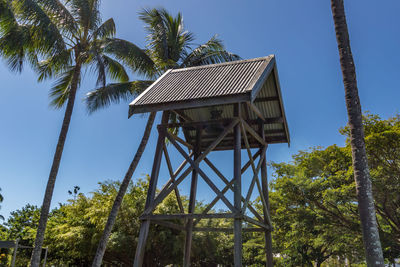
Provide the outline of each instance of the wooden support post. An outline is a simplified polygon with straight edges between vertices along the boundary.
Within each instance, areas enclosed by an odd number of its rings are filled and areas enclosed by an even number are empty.
[[[240,124],[236,124],[234,127],[234,189],[234,206],[236,210],[241,211],[241,200],[242,196],[241,189],[241,139]],[[242,219],[235,218],[234,221],[234,267],[242,267]],[[238,118],[241,116],[240,111],[240,102],[239,104],[235,104],[234,109],[234,116]]]
[[[145,206],[145,210],[150,206],[151,206],[154,200],[157,184],[160,167],[162,156],[163,148],[165,140],[165,136],[163,131],[160,131],[159,134],[154,159],[148,191]],[[134,267],[142,267],[143,261],[145,251],[145,247],[148,235],[150,224],[150,220],[145,220],[141,223],[138,242],[136,250],[135,258],[134,263]],[[168,113],[164,111],[162,121],[165,124],[168,120]]]
[[[270,224],[270,229],[265,231],[264,230],[265,239],[266,261],[266,266],[269,267],[273,267],[273,263],[272,242],[271,232],[272,230],[272,225],[269,216],[270,209],[269,204],[268,181],[267,173],[266,156],[266,146],[265,144],[263,151],[264,155],[261,167],[261,177],[262,191],[266,203],[266,207],[264,207],[264,210],[268,212],[264,215],[264,223],[266,224]],[[259,125],[259,133],[264,140],[265,140],[264,126],[261,122]]]
[[[16,239],[15,243],[15,247],[14,248],[12,260],[11,265],[11,267],[15,267],[15,264],[18,247],[19,239],[20,238]]]
[[[44,248],[45,250],[45,254],[43,262],[43,267],[47,266],[46,265],[47,258],[48,252],[48,248]]]
[[[192,242],[193,226],[193,218],[187,220],[186,227],[186,234],[184,251],[183,260],[183,267],[190,267],[191,246]],[[198,173],[197,169],[193,169],[192,174],[189,203],[188,212],[189,214],[193,214],[195,211],[195,207],[197,187],[198,177]],[[200,154],[201,140],[202,128],[198,128],[196,134],[196,144],[194,148],[194,161],[196,161]],[[198,166],[200,165],[196,164],[198,168]]]

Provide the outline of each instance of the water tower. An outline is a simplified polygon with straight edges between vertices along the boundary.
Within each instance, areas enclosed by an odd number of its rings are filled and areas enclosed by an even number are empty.
[[[183,266],[189,266],[193,231],[220,231],[234,233],[234,266],[242,266],[242,233],[246,231],[264,232],[267,266],[272,266],[271,233],[272,229],[269,209],[266,152],[268,145],[274,143],[289,143],[290,139],[281,94],[275,57],[272,56],[197,67],[169,70],[156,81],[130,104],[129,115],[163,110],[162,122],[157,126],[158,138],[144,212],[141,218],[141,226],[135,258],[134,266],[142,266],[148,232],[151,223],[157,224],[186,232],[185,239]],[[233,150],[232,163],[233,177],[226,177],[207,156],[214,151]],[[195,213],[197,185],[199,178],[203,180],[215,197],[208,205],[202,213]],[[180,210],[179,214],[154,214],[155,208],[171,193],[175,193]],[[199,220],[221,218],[233,220],[233,228],[197,227]],[[189,204],[187,208],[183,207],[178,187],[186,179],[191,179],[190,186]],[[160,189],[157,195],[158,178],[163,156],[168,167],[170,178]],[[184,160],[174,172],[168,150],[175,148]],[[263,208],[261,213],[250,204],[253,192],[257,193],[261,200]],[[248,169],[252,171],[247,190],[242,190],[242,174]],[[212,209],[218,201],[222,201],[227,208],[227,212],[217,213]],[[213,171],[214,175],[210,176],[201,168],[206,165]],[[247,151],[248,160],[242,161],[241,151]],[[183,134],[180,138],[171,129],[177,129]],[[216,185],[217,180],[225,185],[222,189]],[[172,113],[177,120],[172,123],[169,119]],[[233,197],[226,196],[228,191],[233,192]],[[175,223],[178,219],[181,223]]]

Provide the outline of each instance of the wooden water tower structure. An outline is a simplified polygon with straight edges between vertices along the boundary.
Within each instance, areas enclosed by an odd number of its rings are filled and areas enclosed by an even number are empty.
[[[221,231],[234,233],[234,266],[242,266],[242,231],[256,231],[265,233],[265,246],[268,266],[272,266],[271,235],[272,230],[269,209],[266,155],[268,145],[274,143],[289,143],[290,139],[281,94],[275,58],[272,56],[190,68],[169,70],[156,81],[130,104],[129,115],[148,112],[163,111],[162,121],[158,126],[158,139],[144,212],[141,218],[142,222],[135,257],[134,266],[142,266],[150,224],[154,223],[186,232],[185,239],[183,266],[189,266],[193,231]],[[221,150],[233,150],[233,177],[229,180],[207,157],[211,152]],[[199,176],[203,179],[215,196],[202,213],[195,213],[197,185]],[[180,210],[180,214],[153,214],[155,209],[171,192],[175,192]],[[233,219],[233,228],[216,228],[196,227],[201,219]],[[178,186],[183,180],[191,178],[189,205],[185,210],[180,197]],[[168,168],[170,177],[167,183],[156,193],[158,178],[163,155]],[[174,147],[185,159],[174,172],[169,155],[168,148]],[[261,214],[250,204],[251,196],[256,187],[264,208]],[[247,191],[242,190],[242,174],[248,169],[253,170]],[[227,212],[217,213],[212,209],[219,200],[227,206]],[[201,164],[208,165],[215,175],[210,176],[202,169]],[[242,165],[241,150],[247,151],[248,161]],[[179,137],[169,130],[178,128],[184,137]],[[223,182],[224,188],[217,188],[216,178]],[[172,113],[178,121],[172,122],[168,119]],[[228,191],[233,191],[233,200],[226,195]],[[166,139],[170,144],[166,147]],[[179,219],[181,224],[175,223]]]

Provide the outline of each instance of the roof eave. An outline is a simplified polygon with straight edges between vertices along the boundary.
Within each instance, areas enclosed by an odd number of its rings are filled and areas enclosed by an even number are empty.
[[[144,95],[154,86],[164,77],[170,72],[173,70],[171,69],[169,69],[163,74],[154,82],[145,90],[129,104],[129,108],[128,117],[129,119],[134,113],[133,111],[132,113],[132,108],[139,99]]]
[[[280,101],[279,101],[281,109],[282,115],[284,122],[283,122],[287,138],[287,142],[290,147],[290,134],[286,116],[284,107],[280,84],[279,79],[278,72],[276,64],[275,63],[274,70],[274,76],[277,88],[277,90]]]
[[[229,104],[244,102],[250,101],[251,97],[250,93],[246,92],[246,93],[237,94],[233,95],[228,95],[209,98],[203,98],[197,99],[190,101],[180,101],[167,103],[163,103],[147,105],[137,105],[135,106],[131,104],[129,107],[129,117],[135,114],[144,113],[148,112],[169,110],[180,109],[186,109],[202,107],[209,106]]]

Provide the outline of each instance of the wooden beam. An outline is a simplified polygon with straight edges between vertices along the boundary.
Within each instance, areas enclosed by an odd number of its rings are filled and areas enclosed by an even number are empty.
[[[248,102],[247,101],[247,106],[263,121],[265,121],[265,118],[261,111],[256,107],[254,103]]]
[[[251,194],[252,194],[255,182],[258,180],[258,174],[261,167],[262,166],[263,158],[260,159],[256,168],[253,160],[247,136],[246,131],[243,124],[241,122],[241,127],[243,134],[243,140],[244,138],[246,148],[253,172],[253,176],[245,201],[242,208],[242,213],[245,214],[246,209],[250,200]],[[262,153],[266,153],[264,147]]]
[[[218,119],[218,120],[198,121],[181,122],[175,123],[170,123],[160,124],[156,127],[161,128],[177,128],[175,127],[189,128],[196,129],[200,127],[206,127],[206,126],[218,124],[218,125],[223,124],[228,124],[233,121],[231,120],[233,119]]]
[[[175,182],[175,180],[173,177],[175,176],[173,170],[169,155],[167,150],[166,146],[163,146],[164,155],[166,160],[168,169],[172,182]],[[184,213],[184,209],[180,195],[178,187],[177,187],[174,189],[178,204],[178,206],[180,210],[181,213]]]
[[[195,219],[225,219],[240,218],[241,216],[240,214],[230,213],[210,213],[208,214],[144,214],[139,218],[142,220],[176,220],[180,219],[182,220],[186,220],[190,218]]]
[[[272,117],[270,118],[265,118],[264,123],[265,124],[271,124],[280,123],[284,123],[284,118],[282,117]],[[259,122],[258,120],[251,120],[247,122],[252,125],[255,124],[257,125]]]
[[[181,183],[192,170],[194,166],[189,166],[184,172],[172,185],[172,183],[171,178],[169,182],[168,182],[157,196],[151,206],[145,210],[145,213],[150,213],[171,191]],[[209,146],[199,157],[194,163],[198,163],[204,159],[219,143],[226,135],[239,121],[240,120],[236,118],[236,119],[231,120],[231,122],[224,130],[217,139],[212,142]],[[160,130],[158,131],[162,131],[168,133],[165,128],[159,128]],[[185,165],[188,161],[186,158],[185,163]]]
[[[205,159],[206,164],[209,165],[209,166],[226,185],[224,189],[221,191],[224,193],[229,189],[231,189],[233,193],[234,190],[233,187],[234,178],[230,181],[213,165],[211,161]],[[204,212],[208,212],[216,203],[219,199],[217,196],[207,207],[204,211]],[[258,213],[255,209],[250,206],[249,205],[249,210],[261,221],[263,221],[263,219]],[[242,167],[241,171],[241,175],[242,174],[247,170],[250,165],[251,167],[251,162],[250,160]],[[252,157],[253,161],[261,154],[262,150],[260,148]],[[242,195],[242,202],[245,202],[245,199]]]
[[[219,172],[219,170],[212,164],[213,163],[206,158],[204,159],[206,163],[221,179],[226,185],[224,188],[221,192],[224,194],[230,189],[233,191],[233,187],[234,179],[230,181],[227,180],[223,174]],[[203,210],[202,214],[207,214],[214,206],[219,200],[219,196],[216,196],[211,203],[209,203],[207,207]],[[261,216],[257,213],[257,211],[250,206],[249,205],[249,210],[251,210],[254,215],[260,220],[262,221],[263,220]],[[250,161],[249,161],[242,167],[241,172],[242,174],[247,170],[250,165]],[[258,150],[253,156],[253,160],[254,160],[261,154],[261,150]],[[195,225],[200,221],[198,220],[194,222],[194,226]],[[246,200],[242,196],[242,201]]]
[[[221,232],[232,233],[234,232],[234,228],[220,228],[214,227],[216,228],[210,227],[196,227],[198,228],[194,228],[193,231],[204,232]],[[249,228],[251,227],[245,227],[247,228],[242,228],[242,231],[245,232],[264,232],[265,230],[266,229],[255,227]]]
[[[190,174],[192,168],[190,167],[188,167],[173,183],[172,179],[171,178],[156,197],[153,203],[150,207],[146,209],[144,213],[151,213],[159,203],[161,203],[165,198],[167,196]]]
[[[185,151],[177,144],[173,137],[169,132],[164,130],[167,137],[170,141],[180,153],[191,165],[191,167],[197,171],[203,179],[209,186],[221,199],[225,204],[232,212],[236,212],[235,208],[226,198],[212,181],[198,166],[198,162],[196,162],[189,158]],[[200,155],[198,159],[202,158],[201,157]]]
[[[233,120],[231,119],[219,119],[219,120],[197,121],[182,122],[176,123],[168,123],[160,124],[156,127],[161,128],[167,128],[186,127],[194,129],[199,127],[203,127],[214,124],[228,124]],[[283,123],[284,121],[285,120],[281,117],[273,117],[269,118],[265,118],[264,123],[265,124]],[[247,123],[251,125],[258,125],[260,121],[256,120],[247,120]]]
[[[172,110],[172,111],[185,121],[188,122],[193,121],[193,119],[192,119],[188,116],[186,114],[185,115],[183,110]]]
[[[145,209],[153,205],[157,185],[160,167],[162,157],[162,153],[165,140],[165,136],[161,132],[158,137],[156,149],[154,157],[153,165],[150,179],[145,206]],[[146,243],[148,235],[150,225],[150,221],[146,220],[142,222],[140,228],[138,242],[136,250],[134,263],[134,267],[141,267],[143,263],[144,256]],[[168,112],[163,112],[162,122],[168,121]]]
[[[157,220],[152,220],[151,223],[160,225],[177,230],[182,231],[186,230],[185,229],[185,227],[181,225],[167,221]]]
[[[184,249],[183,262],[183,267],[190,267],[190,259],[192,242],[193,224],[193,218],[189,218],[186,224],[186,232]],[[196,164],[196,168],[192,170],[192,178],[190,191],[189,202],[188,213],[193,214],[195,210],[196,198],[198,178],[198,172],[199,164]],[[200,127],[196,132],[196,144],[194,148],[194,160],[196,160],[200,153],[200,149],[202,130]]]
[[[266,262],[267,267],[273,267],[272,239],[271,232],[273,230],[269,213],[270,211],[269,203],[268,180],[267,174],[266,153],[266,148],[268,147],[265,147],[264,152],[264,159],[262,160],[261,175],[262,189],[262,193],[265,197],[267,207],[263,210],[266,210],[267,214],[264,214],[264,223],[269,225],[272,229],[269,231],[265,231],[264,234],[265,244]],[[263,139],[265,139],[265,134],[264,127],[261,123],[259,126],[259,132]]]
[[[263,222],[260,222],[248,216],[245,216],[244,214],[243,219],[246,221],[252,224],[256,225],[265,229],[265,230],[269,230],[271,229],[269,225],[264,224]]]
[[[267,204],[265,197],[263,193],[262,188],[258,179],[256,179],[256,183],[260,196],[263,206],[263,210],[265,215],[267,216],[268,224],[268,225],[272,225],[272,224],[269,217],[269,213],[267,209],[266,210]]]
[[[181,138],[176,135],[174,135],[175,139],[180,143],[188,148],[188,149],[193,150],[193,145],[190,144]]]
[[[261,138],[263,137],[260,137],[258,133],[248,124],[242,119],[241,118],[241,122],[247,131],[262,145],[265,145],[266,144],[264,139]]]
[[[242,194],[241,189],[242,185],[241,176],[241,138],[240,125],[236,124],[234,127],[234,162],[233,166],[234,182],[234,208],[239,211],[241,210],[241,202]],[[234,267],[242,267],[242,218],[235,218],[234,223]],[[241,119],[241,112],[240,103],[234,105],[234,117]]]
[[[279,101],[279,97],[277,96],[271,96],[269,97],[258,97],[253,101],[256,102],[266,102],[275,101]]]
[[[175,179],[184,167],[188,162],[187,160],[184,160],[178,168],[174,173],[174,176],[169,179],[169,180],[163,187],[159,193],[155,198],[155,199],[151,205],[146,209],[145,209],[144,213],[151,213],[155,208],[165,197],[169,195],[169,193],[177,187],[186,177],[190,172],[191,170],[190,166],[184,173],[179,176],[179,178],[175,180]],[[189,155],[191,157],[193,153],[192,151]]]

